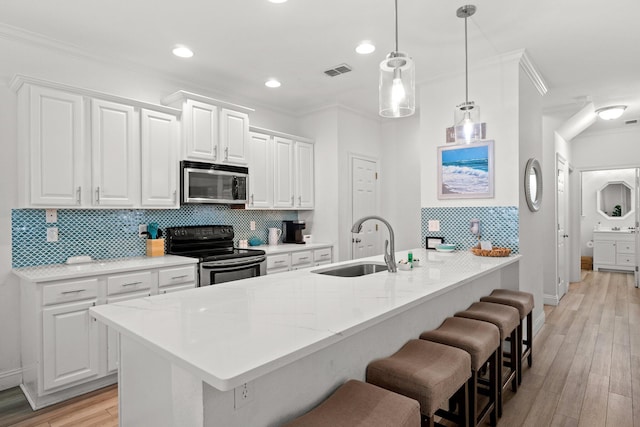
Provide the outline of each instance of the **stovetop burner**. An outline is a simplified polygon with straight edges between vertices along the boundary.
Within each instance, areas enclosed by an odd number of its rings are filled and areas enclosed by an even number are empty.
[[[167,237],[167,253],[184,256],[198,258],[201,262],[212,261],[217,261],[265,255],[265,251],[254,249],[243,249],[235,248],[233,242],[234,234],[233,227],[229,225],[208,225],[204,226],[198,226],[172,227],[166,229]]]

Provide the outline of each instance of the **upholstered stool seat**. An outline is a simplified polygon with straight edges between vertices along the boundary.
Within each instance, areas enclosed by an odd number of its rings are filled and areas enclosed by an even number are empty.
[[[487,322],[458,317],[449,317],[437,329],[420,334],[421,339],[439,343],[459,348],[469,353],[471,360],[471,369],[472,373],[469,383],[469,422],[471,426],[481,425],[488,415],[492,426],[497,424],[497,406],[499,382],[498,375],[498,356],[500,344],[500,332],[496,326]],[[489,362],[489,384],[488,391],[481,387],[478,381],[481,368]],[[478,396],[482,392],[489,397],[487,404],[478,411]]]
[[[520,323],[518,327],[519,345],[514,346],[518,352],[520,361],[527,358],[528,364],[531,368],[533,360],[532,348],[533,344],[533,324],[532,313],[534,306],[534,298],[532,294],[526,292],[503,289],[496,289],[488,296],[479,299],[484,302],[489,302],[507,305],[517,308],[520,315]],[[522,363],[520,362],[520,368],[518,372],[518,383],[521,384],[522,374]],[[526,319],[526,340],[523,333],[525,317]]]
[[[417,401],[370,384],[354,380],[349,380],[318,406],[309,412],[284,425],[284,427],[349,427],[360,426],[383,427],[421,427],[420,407]]]
[[[500,333],[500,339],[502,343],[509,338],[512,343],[518,342],[518,338],[517,333],[520,320],[519,312],[516,308],[509,306],[500,304],[485,302],[476,302],[465,310],[455,314],[456,317],[468,318],[488,322],[494,324],[498,329]],[[517,374],[519,367],[519,359],[513,343],[508,353],[504,352],[504,346],[498,354],[498,362],[499,378],[501,378],[501,387],[499,388],[498,409],[498,416],[502,417],[503,401],[503,391],[510,383],[514,392],[517,392]],[[509,369],[506,375],[502,375],[502,367],[506,365]],[[509,359],[508,365],[503,361],[505,356]]]
[[[471,375],[471,359],[468,353],[460,349],[432,342],[421,340],[410,340],[400,349],[389,357],[372,361],[367,367],[366,376],[366,381],[416,400],[420,405],[420,410],[425,419],[425,424],[434,425],[434,414],[457,422],[461,425],[467,425],[468,419],[467,382]],[[446,402],[455,396],[460,400],[458,416],[441,408]]]

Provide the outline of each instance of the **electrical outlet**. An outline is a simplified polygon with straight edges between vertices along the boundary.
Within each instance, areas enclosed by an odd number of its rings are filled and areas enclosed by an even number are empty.
[[[57,221],[57,210],[55,209],[46,209],[46,223],[56,223]]]
[[[139,227],[138,231],[139,233],[139,237],[145,237],[147,236],[141,233],[143,233],[147,232],[147,225],[145,224],[140,224]]]
[[[428,231],[436,232],[440,231],[440,221],[436,219],[434,220],[428,220]]]
[[[57,242],[58,240],[58,228],[56,227],[50,227],[48,228],[47,229],[47,237],[46,235],[47,242]]]
[[[253,400],[254,396],[254,391],[252,383],[244,383],[234,389],[234,408],[238,409],[242,407]]]
[[[250,229],[251,231],[255,231],[256,227],[256,225],[255,221],[250,221]]]

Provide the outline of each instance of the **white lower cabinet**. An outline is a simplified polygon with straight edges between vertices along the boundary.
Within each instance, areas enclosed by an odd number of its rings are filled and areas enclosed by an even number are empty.
[[[38,409],[105,386],[117,382],[118,354],[118,334],[96,321],[90,314],[90,308],[97,305],[118,303],[127,300],[194,288],[196,284],[196,264],[191,260],[185,262],[181,260],[175,266],[159,268],[141,268],[117,274],[92,274],[89,270],[83,278],[81,274],[75,274],[73,279],[55,280],[37,273],[33,278],[16,273],[20,278],[21,303],[23,390],[33,409]]]
[[[267,249],[267,275],[272,274],[327,264],[332,263],[332,247],[329,246],[299,249],[299,245],[293,245],[291,249],[279,246],[276,253],[270,253]]]
[[[630,233],[610,232],[594,232],[593,266],[595,271],[602,269],[629,271],[635,270],[636,263],[635,246],[635,235]]]
[[[43,309],[42,314],[43,336],[43,389],[48,390],[98,376],[99,363],[98,356],[98,337],[97,324],[89,314],[89,308],[96,305],[96,299],[57,305]]]

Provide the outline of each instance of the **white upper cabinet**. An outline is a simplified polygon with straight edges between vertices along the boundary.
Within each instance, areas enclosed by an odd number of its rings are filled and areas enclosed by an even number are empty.
[[[251,132],[249,146],[249,169],[250,173],[249,182],[249,201],[247,205],[248,209],[272,208],[273,204],[273,180],[271,138],[269,135],[255,132]]]
[[[177,150],[180,144],[177,120],[181,111],[174,109],[18,75],[10,85],[18,93],[19,175],[19,207],[128,208],[146,207],[151,208],[178,207],[177,186],[178,167]],[[145,157],[141,159],[141,148]]]
[[[222,150],[222,155],[221,162],[242,165],[246,165],[249,139],[249,119],[248,114],[224,108],[222,108],[220,116],[220,146]]]
[[[249,156],[250,191],[247,209],[271,209],[302,210],[314,208],[314,190],[315,186],[314,163],[314,144],[309,140],[279,132],[251,126]]]
[[[314,205],[314,144],[306,142],[297,141],[295,147],[295,207],[301,209],[312,209]]]
[[[216,161],[218,157],[218,117],[219,111],[218,107],[191,99],[187,99],[184,104],[183,109],[183,142],[185,149],[185,157],[193,160]]]
[[[246,166],[248,162],[249,130],[249,113],[253,111],[252,109],[184,91],[178,91],[163,99],[161,103],[183,110],[182,138],[183,142],[182,159]]]
[[[176,116],[146,109],[141,110],[141,149],[142,153],[141,170],[141,206],[146,207],[157,207],[178,208],[178,190],[177,186],[179,169],[178,164],[178,124]]]
[[[294,184],[293,177],[294,167],[293,163],[294,145],[292,140],[275,136],[274,141],[274,208],[294,208]]]
[[[19,102],[19,132],[23,136],[19,155],[22,161],[27,163],[22,172],[20,196],[24,198],[21,204],[35,207],[52,206],[77,206],[81,204],[84,179],[84,105],[83,96],[49,88],[29,86],[20,91]],[[25,170],[31,171],[31,175],[24,175]]]
[[[109,206],[135,206],[139,196],[138,176],[140,149],[137,114],[133,106],[96,99],[91,99],[91,141],[92,163],[92,196],[94,205]]]

